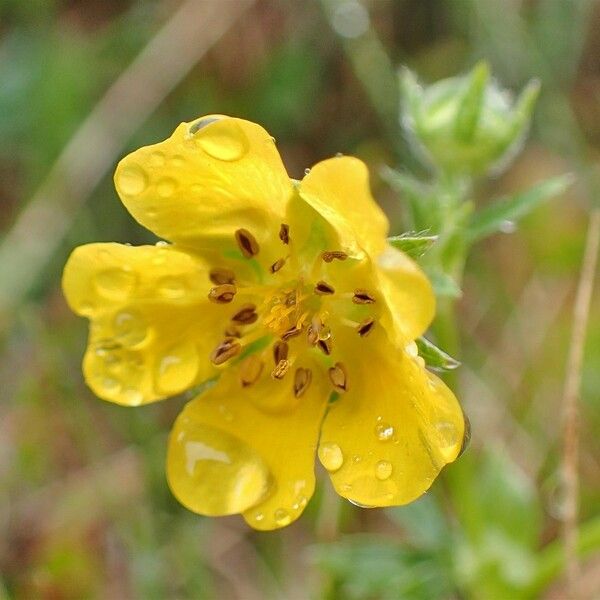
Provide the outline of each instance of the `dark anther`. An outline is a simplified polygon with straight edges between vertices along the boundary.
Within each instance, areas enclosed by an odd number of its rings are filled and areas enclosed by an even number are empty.
[[[229,284],[233,284],[235,281],[235,277],[234,272],[230,270],[225,268],[215,268],[210,271],[209,275],[210,281],[216,285]]]
[[[214,349],[210,356],[210,360],[216,365],[221,365],[231,358],[238,355],[240,352],[242,347],[236,339],[232,338],[226,338]]]
[[[231,284],[223,284],[213,287],[209,292],[208,297],[211,301],[219,304],[223,304],[228,303],[232,301],[236,293],[236,287]]]
[[[331,354],[331,350],[332,348],[330,340],[319,339],[316,344],[323,353],[328,356]]]
[[[372,318],[367,318],[360,323],[357,328],[358,335],[362,337],[366,337],[372,330],[375,324],[375,320]]]
[[[293,326],[288,329],[281,335],[281,339],[285,341],[293,338],[301,334],[302,330],[302,328],[298,328],[297,326]]]
[[[262,372],[264,366],[263,362],[255,353],[244,360],[240,369],[240,380],[243,387],[248,387],[258,380]]]
[[[314,290],[314,293],[318,295],[330,295],[335,293],[335,289],[325,281],[321,280],[316,283]]]
[[[289,225],[285,224],[281,224],[281,227],[279,233],[279,237],[282,242],[287,245],[287,243],[288,245],[290,240],[289,235]]]
[[[273,355],[275,364],[278,364],[281,360],[285,360],[288,356],[288,352],[289,348],[287,343],[283,341],[279,341],[274,344],[273,349]]]
[[[367,290],[361,289],[356,289],[353,296],[352,301],[356,304],[371,304],[375,303],[376,299]]]
[[[280,258],[276,261],[270,267],[270,271],[271,273],[275,273],[279,271],[285,264],[285,259]]]
[[[256,312],[256,306],[253,304],[244,304],[238,312],[233,316],[231,320],[235,323],[241,325],[246,325],[254,323],[258,319],[258,315]]]
[[[310,369],[302,368],[298,368],[295,373],[294,382],[294,395],[298,398],[303,395],[310,385],[312,378],[312,373]]]
[[[330,368],[328,372],[330,381],[338,392],[346,392],[348,388],[347,375],[346,370],[342,363],[337,362],[334,366]]]
[[[245,229],[238,229],[235,233],[235,238],[238,245],[241,251],[245,258],[251,258],[255,256],[259,253],[259,247],[258,243],[254,237],[250,232]]]
[[[335,259],[342,261],[347,259],[348,255],[344,252],[340,251],[324,251],[321,256],[322,260],[327,263],[331,263]]]
[[[290,365],[289,361],[286,359],[281,359],[277,364],[273,370],[271,374],[274,379],[282,379],[286,374],[289,369]]]

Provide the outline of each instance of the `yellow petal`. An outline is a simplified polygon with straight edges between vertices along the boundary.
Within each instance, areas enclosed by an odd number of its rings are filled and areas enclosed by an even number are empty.
[[[388,245],[383,253],[377,258],[378,272],[378,287],[386,302],[389,313],[383,320],[384,327],[397,332],[396,343],[406,340],[414,340],[423,334],[431,322],[435,314],[435,298],[432,287],[426,276],[416,263],[400,251]]]
[[[388,344],[383,333],[375,331],[365,343],[364,353],[346,364],[348,391],[332,404],[324,422],[320,442],[319,457],[328,470],[336,490],[339,494],[355,503],[366,506],[385,506],[405,504],[417,498],[428,489],[443,466],[456,459],[461,449],[464,433],[464,419],[460,406],[451,391],[436,377],[422,368],[412,357]]]
[[[331,248],[331,250],[341,249],[352,255],[360,254],[360,247],[373,256],[379,254],[384,248],[389,225],[385,215],[373,198],[370,191],[368,170],[365,164],[357,158],[344,156],[325,160],[315,165],[300,183],[299,191],[302,199],[311,206],[329,222],[338,234],[341,248]]]
[[[254,386],[242,388],[236,369],[226,371],[215,387],[188,404],[177,420],[170,437],[167,467],[169,485],[180,502],[192,511],[205,515],[222,515],[242,513],[247,522],[256,529],[269,530],[285,526],[300,516],[314,491],[314,460],[319,431],[329,389],[325,381],[314,373],[311,385],[299,399],[293,393],[293,373],[276,382],[267,374]],[[263,405],[266,394],[268,406]]]
[[[213,114],[190,123],[182,123],[169,138],[162,142],[136,150],[120,162],[115,173],[115,184],[121,200],[136,220],[160,237],[198,248],[213,247],[215,242],[225,240],[235,248],[234,234],[237,229],[247,229],[261,245],[271,238],[276,239],[288,199],[293,189],[273,140],[261,126],[244,120]]]
[[[124,405],[139,405],[179,393],[203,381],[216,372],[207,357],[222,335],[221,327],[226,320],[219,307],[208,302],[207,291],[211,286],[205,266],[192,256],[171,247],[142,246],[136,247],[109,243],[85,245],[75,249],[64,268],[63,289],[68,303],[75,312],[90,319],[90,335],[84,361],[84,375],[88,384],[99,397]]]

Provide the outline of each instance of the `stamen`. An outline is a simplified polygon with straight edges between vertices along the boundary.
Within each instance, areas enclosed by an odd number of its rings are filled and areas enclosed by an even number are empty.
[[[310,369],[304,368],[298,368],[295,373],[294,380],[294,394],[296,398],[301,397],[306,391],[310,385],[312,380],[312,373]]]
[[[327,263],[331,263],[335,259],[342,261],[347,259],[348,255],[344,252],[340,251],[324,251],[321,256],[322,260]]]
[[[285,259],[281,258],[276,261],[270,267],[270,272],[274,274],[275,273],[279,271],[285,264]]]
[[[284,244],[288,245],[290,240],[289,235],[289,225],[285,224],[281,224],[281,227],[279,233],[279,238]]]
[[[364,289],[356,289],[352,299],[353,303],[358,304],[373,304],[376,300],[374,296]]]
[[[360,323],[357,328],[357,331],[360,337],[366,337],[372,330],[375,325],[375,320],[372,318],[367,318]]]
[[[243,387],[248,387],[258,380],[262,372],[264,365],[263,361],[255,354],[248,356],[242,364],[240,370],[240,380]]]
[[[328,339],[320,339],[317,341],[317,345],[322,352],[326,355],[328,356],[331,354],[332,346],[331,341]]]
[[[289,347],[287,343],[283,341],[279,341],[274,344],[273,349],[273,355],[275,364],[277,364],[283,360],[287,359],[288,355]]]
[[[220,304],[230,303],[233,299],[237,291],[235,285],[229,284],[222,284],[214,287],[209,291],[208,298],[213,302]]]
[[[285,341],[293,338],[301,334],[302,330],[302,328],[297,326],[298,325],[294,325],[287,330],[281,335],[281,339]]]
[[[316,283],[314,290],[314,293],[318,295],[330,295],[335,293],[335,289],[325,281],[321,280]]]
[[[286,359],[281,359],[277,364],[270,375],[275,379],[282,379],[288,371],[290,366],[290,362]]]
[[[328,370],[329,378],[331,382],[337,391],[342,392],[346,392],[348,389],[348,385],[346,369],[342,363],[338,362]]]
[[[316,315],[314,315],[311,320],[311,324],[308,328],[308,342],[312,345],[316,345],[319,339],[319,337],[323,324],[320,318]]]
[[[235,274],[231,270],[224,268],[215,268],[210,271],[209,275],[210,281],[216,285],[229,284],[233,284],[235,281]]]
[[[233,316],[231,320],[235,323],[241,325],[246,325],[254,323],[258,319],[258,315],[256,312],[256,306],[253,304],[244,304],[238,312]]]
[[[238,355],[241,351],[242,348],[239,342],[233,338],[226,338],[214,349],[210,356],[210,360],[216,365],[221,365],[231,358]]]
[[[258,254],[260,249],[258,243],[253,235],[247,229],[238,229],[235,233],[235,237],[237,244],[245,258],[251,258]]]

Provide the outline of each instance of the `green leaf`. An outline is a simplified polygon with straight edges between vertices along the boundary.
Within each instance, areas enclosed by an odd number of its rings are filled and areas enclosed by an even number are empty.
[[[460,366],[461,363],[439,348],[430,341],[423,337],[420,337],[416,342],[420,356],[425,360],[426,365],[432,369],[439,371],[446,371],[453,370]]]
[[[511,223],[525,216],[544,201],[562,193],[573,183],[573,177],[570,173],[543,182],[534,186],[528,190],[499,200],[475,213],[472,218],[467,230],[467,235],[471,243],[485,238],[503,229],[507,223]]]
[[[387,240],[391,245],[405,253],[412,258],[419,258],[428,250],[429,250],[438,239],[438,235],[429,235],[424,232],[408,232],[398,236],[389,237]]]
[[[441,297],[460,298],[462,295],[462,291],[454,279],[449,275],[439,270],[426,269],[429,278],[432,284],[436,296]]]

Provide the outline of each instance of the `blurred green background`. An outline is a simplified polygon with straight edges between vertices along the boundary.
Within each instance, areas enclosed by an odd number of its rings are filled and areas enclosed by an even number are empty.
[[[582,257],[589,211],[600,190],[600,3],[592,0],[324,0],[190,0],[186,2],[138,0],[0,0],[0,598],[178,598],[235,599],[566,598],[559,534],[563,503],[560,483],[562,394],[575,288]],[[478,201],[520,190],[551,176],[573,172],[577,182],[567,193],[538,208],[515,229],[478,244],[469,259],[459,309],[462,350],[457,393],[473,423],[472,448],[435,483],[430,493],[409,507],[367,511],[335,499],[320,469],[318,491],[302,519],[284,530],[266,534],[252,531],[238,518],[205,519],[187,512],[170,496],[163,473],[167,433],[183,402],[128,409],[101,402],[85,387],[80,370],[88,324],[68,311],[59,285],[62,266],[73,246],[91,241],[155,242],[123,209],[112,186],[112,171],[120,157],[134,148],[166,138],[179,122],[217,111],[258,121],[275,136],[291,177],[299,178],[307,167],[337,152],[361,156],[371,167],[373,191],[390,216],[393,233],[402,233],[402,198],[379,176],[384,165],[418,169],[400,129],[396,69],[407,64],[426,82],[461,73],[483,57],[503,86],[517,90],[535,76],[543,85],[529,140],[514,163],[500,176],[479,183]],[[582,597],[593,597],[600,587],[600,294],[594,294],[583,367],[580,442]]]

